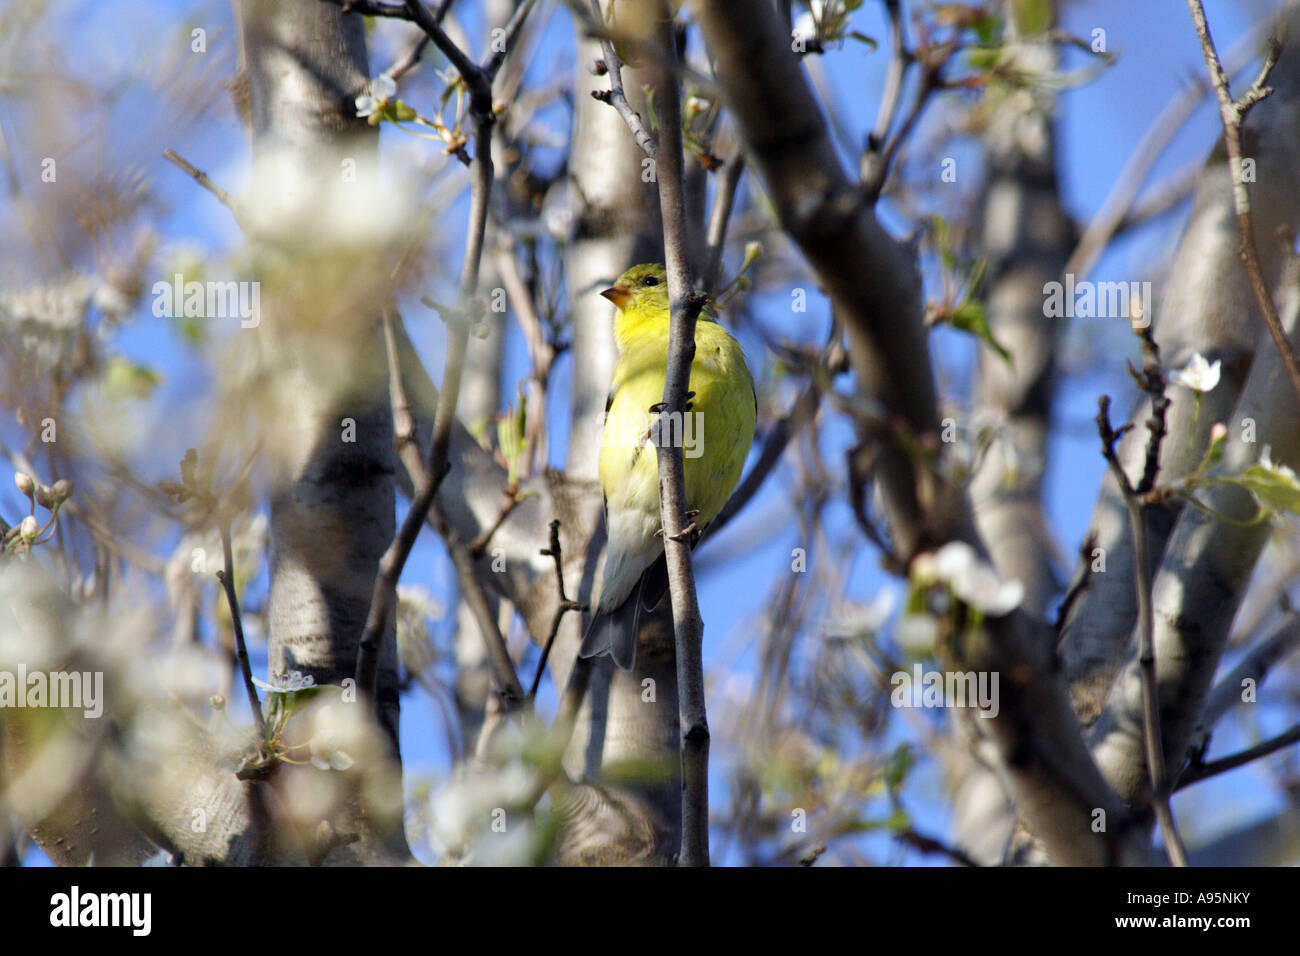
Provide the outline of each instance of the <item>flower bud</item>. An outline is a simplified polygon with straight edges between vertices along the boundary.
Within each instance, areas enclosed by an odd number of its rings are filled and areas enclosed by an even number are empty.
[[[225,709],[225,699],[223,695],[217,694],[210,696],[209,703],[212,708],[217,711],[221,711]]]
[[[34,494],[36,502],[47,509],[52,507],[54,502],[52,491],[49,486],[40,483],[36,488]]]
[[[1226,440],[1228,433],[1226,425],[1222,422],[1218,422],[1213,425],[1210,435],[1211,443],[1218,443]]]
[[[60,503],[67,500],[72,494],[73,490],[73,483],[67,479],[60,479],[54,483],[51,489],[52,494],[55,501]]]
[[[23,520],[20,525],[19,533],[23,541],[29,544],[35,541],[39,532],[39,524],[34,516],[28,515]]]
[[[31,476],[20,471],[15,473],[14,478],[15,484],[19,491],[25,496],[30,498],[35,490],[35,483]]]

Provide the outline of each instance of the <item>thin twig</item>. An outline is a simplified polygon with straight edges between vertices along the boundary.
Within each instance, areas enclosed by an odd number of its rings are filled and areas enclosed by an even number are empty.
[[[1249,195],[1243,175],[1242,125],[1251,108],[1273,92],[1265,83],[1279,56],[1280,44],[1276,37],[1271,38],[1267,55],[1259,75],[1249,89],[1237,101],[1232,98],[1227,77],[1211,37],[1201,0],[1186,0],[1219,104],[1241,244],[1241,253],[1254,294],[1296,395],[1300,398],[1300,362],[1286,336],[1264,276],[1255,239]]]
[[[881,167],[884,161],[882,153],[899,106],[907,67],[914,62],[914,56],[906,47],[905,42],[901,4],[900,0],[884,0],[890,23],[890,41],[891,55],[875,125],[868,136],[867,149],[861,161],[861,179],[868,182],[875,182],[882,179]]]
[[[1204,763],[1189,765],[1177,781],[1176,789],[1182,788],[1250,763],[1300,741],[1300,723],[1281,734],[1238,753]]]
[[[402,320],[393,306],[384,309],[382,318],[389,375],[389,389],[394,425],[394,446],[407,471],[414,488],[422,487],[427,481],[427,473],[419,448],[415,421],[401,372],[400,356],[396,335],[396,325]]]
[[[1130,210],[1152,167],[1210,89],[1208,81],[1197,77],[1191,86],[1185,88],[1159,114],[1136,146],[1098,212],[1089,223],[1069,257],[1063,273],[1085,278],[1112,239],[1160,207],[1154,198],[1144,204],[1145,216]],[[1236,72],[1257,47],[1260,36],[1258,30],[1251,30],[1236,43],[1226,56],[1229,72]],[[1171,200],[1178,190],[1160,190],[1166,200]],[[1189,190],[1193,182],[1179,183],[1184,190]]]
[[[251,666],[244,634],[238,597],[235,591],[230,517],[224,511],[224,505],[218,519],[223,553],[223,570],[217,572],[216,578],[223,585],[231,616],[237,654],[245,688],[260,736],[265,737],[265,723],[259,698],[252,677]]]
[[[1201,171],[1200,164],[1191,164],[1169,178],[1162,184],[1152,189],[1145,198],[1123,214],[1120,220],[1115,226],[1111,238],[1117,238],[1170,212],[1192,196]]]
[[[505,714],[515,713],[525,701],[525,696],[503,634],[492,611],[482,584],[478,577],[470,552],[436,506],[430,511],[430,518],[444,540],[461,584],[462,596],[468,605],[483,636],[487,656],[492,669],[499,699]]]
[[[519,34],[536,0],[524,0],[517,7],[504,28],[504,42],[492,54],[484,64],[483,69],[490,81],[494,80],[505,61],[509,53],[514,47]]]
[[[420,35],[402,58],[385,70],[383,74],[396,81],[404,75],[417,67],[431,39],[422,29]],[[433,14],[435,20],[440,23],[444,20],[454,0],[443,0]]]
[[[1109,419],[1109,396],[1103,395],[1099,400],[1097,423],[1105,458],[1122,492],[1128,512],[1134,544],[1134,557],[1138,610],[1139,650],[1143,711],[1143,733],[1154,808],[1160,824],[1166,850],[1173,866],[1187,866],[1186,853],[1173,816],[1170,799],[1171,788],[1165,765],[1162,741],[1154,644],[1149,549],[1141,500],[1130,483],[1115,451],[1115,444],[1130,425],[1122,426],[1118,431],[1112,430]]]
[[[1272,669],[1300,647],[1300,615],[1294,610],[1287,610],[1284,618],[1269,634],[1246,654],[1239,663],[1220,680],[1210,692],[1204,709],[1203,720],[1210,727],[1242,700],[1243,682],[1250,680],[1255,688],[1262,684]]]
[[[657,445],[662,524],[674,626],[681,740],[682,792],[682,830],[679,866],[709,866],[708,797],[707,767],[710,737],[707,721],[702,654],[703,626],[696,593],[689,538],[695,523],[688,523],[682,448],[678,442]],[[693,288],[688,259],[679,92],[673,63],[676,55],[675,24],[667,3],[661,0],[657,6],[662,23],[659,40],[666,59],[656,72],[656,100],[662,117],[658,166],[659,201],[664,230],[665,258],[672,311],[662,408],[668,415],[684,414],[695,347],[695,325],[706,298]]]
[[[631,107],[624,90],[621,71],[622,63],[614,48],[612,41],[601,32],[598,37],[602,50],[602,61],[610,82],[610,90],[591,92],[592,97],[613,106],[624,120],[639,147],[651,159],[657,158],[659,146],[655,136],[651,133],[639,114]],[[598,0],[590,0],[591,13],[597,25],[603,22]]]
[[[957,48],[952,42],[940,46],[938,56],[931,50],[920,62],[920,73],[913,99],[908,112],[897,132],[889,142],[864,156],[860,190],[863,201],[874,202],[884,190],[891,169],[899,152],[910,137],[933,93],[943,88],[942,72],[948,58]]]
[[[471,542],[468,547],[469,553],[472,558],[477,560],[483,556],[494,535],[523,500],[517,485],[511,485],[504,489],[504,493],[506,500],[493,523]]]
[[[743,153],[738,151],[733,159],[727,163],[721,176],[717,181],[715,200],[711,211],[707,237],[708,251],[705,270],[701,278],[701,285],[706,292],[712,293],[718,282],[721,271],[727,231],[739,182],[743,173],[745,162]]]
[[[173,150],[169,148],[163,151],[163,156],[189,175],[201,186],[208,191],[220,202],[230,210],[237,222],[242,228],[242,209],[239,200],[221,187],[210,178],[207,173],[196,167]]]
[[[1166,394],[1166,383],[1160,367],[1159,352],[1150,325],[1139,333],[1141,338],[1144,363],[1140,372],[1129,365],[1130,373],[1141,389],[1150,396],[1152,407],[1151,417],[1146,422],[1148,437],[1143,474],[1135,490],[1136,495],[1142,497],[1154,489],[1158,475],[1161,444],[1167,432],[1166,417],[1171,401]]]
[[[560,521],[554,518],[550,524],[550,538],[549,547],[540,551],[543,556],[553,557],[555,567],[559,600],[552,622],[549,634],[544,644],[533,682],[528,695],[530,700],[535,698],[544,670],[564,616],[569,611],[586,612],[588,605],[572,601],[568,598],[565,587],[563,574],[562,553],[559,535]]]
[[[428,46],[430,39],[427,34],[421,32],[415,41],[408,49],[406,53],[383,72],[384,76],[396,81],[418,66],[424,52]]]
[[[875,524],[868,513],[867,494],[870,480],[876,464],[877,446],[873,440],[865,439],[846,451],[846,458],[849,481],[849,500],[856,522],[866,538],[880,551],[882,567],[894,574],[905,576],[907,572],[908,560],[897,552],[886,536]]]
[[[924,854],[940,854],[946,856],[958,865],[966,867],[979,867],[979,863],[958,848],[949,845],[935,838],[909,827],[896,833],[896,838],[901,842]]]
[[[420,0],[405,0],[406,18],[417,24],[430,38],[456,69],[473,96],[485,79],[484,71],[443,31],[438,20],[423,4]]]

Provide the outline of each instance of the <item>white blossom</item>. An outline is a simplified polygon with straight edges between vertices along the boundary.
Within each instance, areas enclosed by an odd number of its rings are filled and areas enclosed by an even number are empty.
[[[1221,368],[1221,361],[1217,360],[1211,364],[1202,354],[1198,353],[1193,355],[1187,366],[1173,374],[1172,381],[1195,391],[1203,393],[1213,390],[1220,380]]]
[[[991,565],[979,557],[971,546],[960,540],[943,545],[930,559],[922,562],[923,554],[913,564],[913,574],[918,575],[917,563],[921,562],[919,571],[947,585],[958,599],[967,605],[990,615],[997,616],[1008,614],[1022,602],[1024,593],[1022,584],[1017,580],[1005,581]]]
[[[806,44],[816,40],[818,32],[818,24],[822,22],[826,11],[826,0],[811,0],[808,10],[801,13],[795,18],[792,30],[792,36],[802,41]]]
[[[383,104],[387,102],[396,94],[397,85],[394,79],[384,73],[372,80],[367,91],[357,96],[355,102],[358,117],[367,117],[374,114]]]

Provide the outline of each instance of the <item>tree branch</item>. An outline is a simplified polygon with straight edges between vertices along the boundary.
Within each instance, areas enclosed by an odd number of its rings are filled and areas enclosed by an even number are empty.
[[[683,451],[678,441],[664,443],[662,435],[657,446],[663,534],[675,635],[683,783],[680,866],[709,866],[707,765],[709,748],[702,656],[703,625],[698,606],[689,539],[695,525],[687,518]],[[657,165],[661,214],[664,227],[665,258],[672,309],[668,358],[661,413],[680,418],[686,414],[691,368],[695,351],[695,326],[706,297],[694,289],[689,262],[684,190],[679,91],[673,63],[676,53],[674,20],[667,4],[661,1],[659,7],[662,23],[659,38],[666,57],[656,76],[656,99],[662,120]]]
[[[225,190],[209,177],[207,173],[199,169],[171,149],[164,149],[163,156],[188,174],[202,187],[208,191],[220,202],[230,210],[237,223],[243,228],[244,224],[242,210],[238,199]]]
[[[550,525],[550,540],[548,548],[540,551],[541,555],[552,557],[554,561],[559,602],[556,608],[549,633],[544,643],[534,679],[528,695],[530,700],[535,698],[547,662],[564,616],[569,611],[586,612],[588,605],[572,601],[567,595],[564,582],[562,555],[559,533],[561,522],[555,518]]]
[[[1154,650],[1150,560],[1140,497],[1129,482],[1116,454],[1114,445],[1127,426],[1123,426],[1118,433],[1112,430],[1108,416],[1109,396],[1103,395],[1099,401],[1098,426],[1105,458],[1122,490],[1129,514],[1135,550],[1136,584],[1144,737],[1154,805],[1170,860],[1176,866],[1187,866],[1186,853],[1173,818],[1170,800],[1172,788],[1166,772],[1162,742],[1156,664]],[[1152,442],[1158,445],[1158,431],[1152,428]]]
[[[606,91],[592,91],[592,97],[614,107],[631,131],[637,144],[647,156],[653,159],[657,158],[659,146],[654,134],[649,131],[639,114],[631,107],[624,90],[621,71],[622,63],[610,39],[602,31],[596,30],[602,50],[602,61],[604,69],[610,80],[610,89]],[[604,23],[598,0],[590,0],[591,12],[594,19],[593,26]]]
[[[1236,754],[1197,765],[1189,765],[1177,781],[1175,789],[1180,789],[1216,775],[1232,770],[1261,758],[1300,741],[1300,723],[1281,734]]]
[[[712,293],[720,278],[727,231],[739,182],[743,174],[745,162],[743,152],[738,152],[734,158],[727,163],[717,182],[714,204],[711,212],[707,236],[708,250],[705,269],[701,277],[701,285],[706,292]]]
[[[217,579],[222,584],[230,610],[238,660],[248,700],[261,738],[265,737],[265,723],[259,698],[252,677],[250,662],[242,624],[242,618],[234,581],[230,518],[223,506],[218,519],[223,555],[223,570],[217,573]]]

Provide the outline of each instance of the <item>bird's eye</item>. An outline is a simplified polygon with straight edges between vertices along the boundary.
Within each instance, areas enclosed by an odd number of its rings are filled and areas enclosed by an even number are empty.
[[[653,286],[658,284],[659,280],[655,276],[651,275],[646,277],[643,281],[643,286]]]

